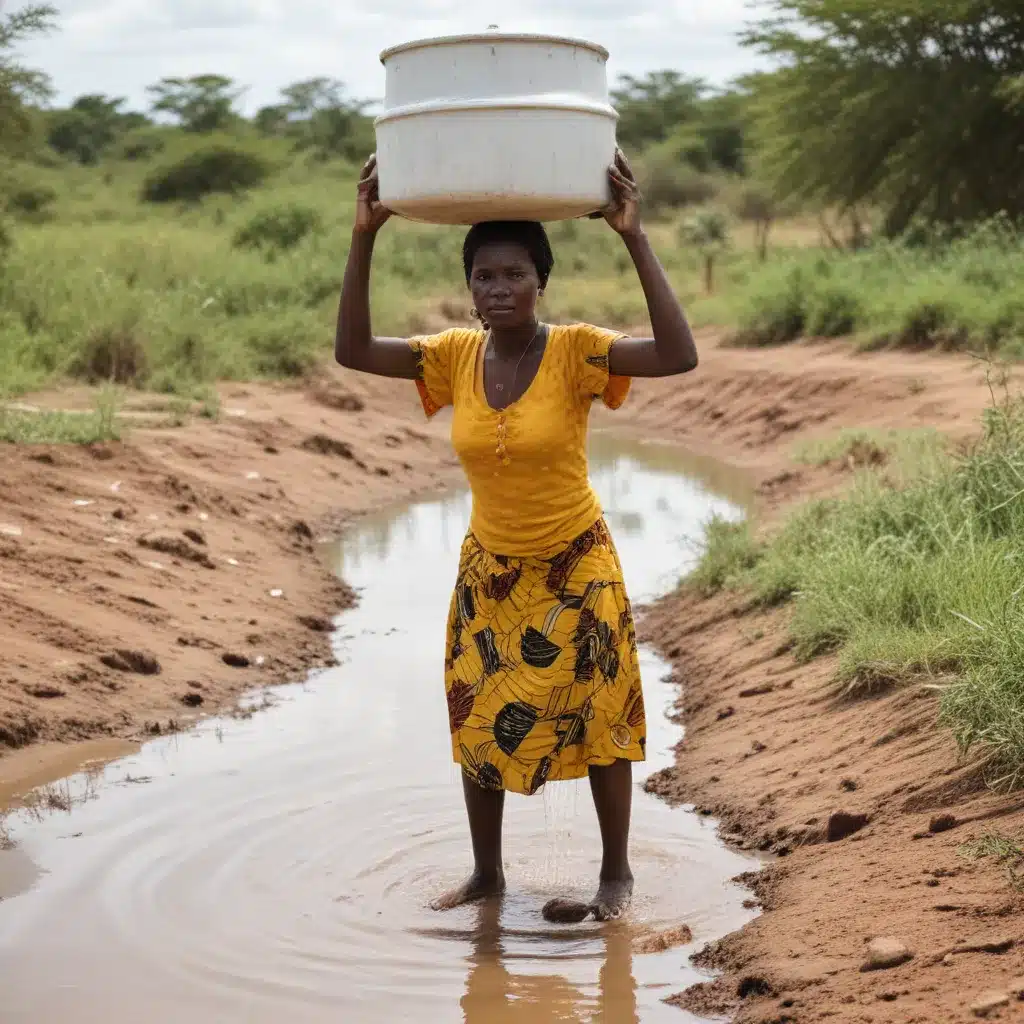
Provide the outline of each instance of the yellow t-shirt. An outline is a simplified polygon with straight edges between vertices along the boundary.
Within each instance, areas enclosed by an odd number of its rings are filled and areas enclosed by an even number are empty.
[[[594,398],[601,398],[609,408],[618,408],[627,396],[631,379],[608,374],[608,351],[613,342],[624,335],[585,324],[551,327],[539,371],[522,397],[502,411],[493,410],[486,400],[482,383],[484,331],[454,328],[437,335],[409,339],[420,363],[417,385],[428,418],[447,405],[453,405],[452,442],[469,481],[473,502],[470,530],[485,549],[498,556],[551,558],[601,517],[601,505],[589,482],[586,441],[589,412]]]

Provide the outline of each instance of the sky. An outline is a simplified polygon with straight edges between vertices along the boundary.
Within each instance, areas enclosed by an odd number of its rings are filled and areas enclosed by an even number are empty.
[[[418,38],[484,30],[492,23],[504,31],[546,32],[599,42],[610,51],[609,78],[667,68],[720,84],[759,65],[756,56],[740,47],[736,35],[757,12],[749,0],[517,0],[490,13],[472,0],[249,0],[53,0],[59,11],[59,32],[21,47],[27,63],[51,75],[61,105],[86,92],[125,97],[133,110],[147,108],[146,86],[164,77],[209,73],[225,74],[248,88],[240,104],[248,114],[277,100],[280,87],[320,75],[342,80],[353,97],[376,98],[383,95],[384,73],[378,53],[389,46]],[[0,8],[17,9],[22,0],[0,0]]]

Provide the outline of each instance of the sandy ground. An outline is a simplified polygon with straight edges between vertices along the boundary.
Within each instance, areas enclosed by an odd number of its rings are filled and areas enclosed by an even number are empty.
[[[315,387],[225,387],[221,421],[135,429],[126,443],[83,449],[0,448],[0,617],[5,645],[0,663],[0,801],[49,776],[70,771],[85,758],[117,756],[126,744],[235,704],[241,692],[302,676],[331,658],[325,630],[332,615],[354,598],[317,560],[314,543],[364,510],[445,485],[458,477],[443,423],[425,425],[410,387],[330,371]],[[1008,993],[1012,977],[1024,974],[1022,900],[1002,865],[958,857],[957,846],[994,828],[1011,834],[1024,823],[1020,798],[995,797],[972,765],[960,765],[948,734],[937,727],[934,697],[915,689],[847,705],[832,699],[828,660],[798,667],[784,650],[785,614],[752,615],[734,598],[673,595],[648,612],[641,629],[670,656],[682,685],[679,715],[688,728],[676,766],[651,781],[659,794],[718,816],[732,841],[781,855],[754,885],[765,914],[700,957],[702,964],[724,972],[721,979],[681,995],[677,1001],[700,1012],[737,1012],[739,1021],[963,1021],[983,989]],[[667,438],[745,470],[754,486],[761,518],[768,522],[794,500],[847,485],[849,466],[801,467],[791,458],[796,441],[853,426],[935,426],[966,437],[989,399],[982,368],[968,360],[905,354],[852,355],[840,344],[753,352],[725,349],[705,335],[700,370],[681,380],[639,382],[627,409],[601,419],[647,436]],[[897,938],[915,955],[895,969],[861,972],[869,939]],[[839,840],[842,824],[863,826]]]
[[[260,686],[295,680],[332,660],[328,635],[332,616],[354,599],[314,555],[317,539],[335,534],[348,518],[390,501],[438,488],[458,472],[442,425],[426,425],[408,385],[331,372],[319,383],[300,389],[266,386],[226,386],[220,421],[194,419],[182,426],[145,426],[147,421],[167,420],[149,398],[133,402],[137,424],[125,442],[85,448],[0,445],[0,804],[41,781],[72,770],[85,760],[118,756],[147,735],[180,728],[199,715],[234,708],[240,695]],[[37,396],[39,405],[88,406],[88,395]]]
[[[698,965],[725,972],[719,979],[675,997],[676,1003],[702,1015],[734,1014],[739,1022],[953,1022],[981,1017],[1024,1020],[1024,1005],[1011,994],[1024,984],[1024,863],[966,859],[957,852],[963,843],[997,831],[1024,841],[1024,795],[994,795],[976,762],[961,763],[949,733],[938,726],[935,694],[917,687],[866,700],[838,701],[831,686],[833,665],[829,659],[798,665],[787,651],[785,612],[753,613],[734,595],[705,600],[679,592],[647,612],[640,630],[669,656],[682,687],[678,713],[687,730],[674,767],[651,779],[648,788],[673,802],[690,804],[722,821],[722,833],[739,847],[774,852],[779,859],[752,884],[764,913],[749,926],[699,954]],[[676,390],[663,381],[647,386],[632,423],[746,467],[753,477],[762,521],[771,523],[794,500],[840,489],[850,480],[851,466],[805,467],[791,462],[795,442],[851,426],[892,427],[936,426],[960,438],[974,433],[988,396],[983,367],[961,360],[903,353],[854,357],[834,347],[802,348],[746,354],[706,348],[700,376]],[[864,971],[871,940],[893,938],[914,957],[893,968]]]

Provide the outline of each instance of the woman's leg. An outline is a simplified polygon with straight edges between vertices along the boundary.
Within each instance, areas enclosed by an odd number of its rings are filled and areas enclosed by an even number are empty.
[[[445,910],[503,893],[505,888],[502,853],[502,824],[505,792],[483,789],[463,773],[463,786],[474,857],[474,870],[470,877],[460,886],[442,896],[431,905],[436,910]]]
[[[615,919],[627,908],[632,895],[634,879],[629,865],[628,854],[632,791],[632,762],[620,759],[609,766],[592,766],[589,771],[590,783],[602,838],[603,854],[599,888],[592,905],[597,920]]]
[[[598,891],[589,904],[562,898],[551,899],[542,912],[547,920],[558,923],[579,923],[592,914],[599,921],[614,920],[626,910],[631,900],[634,882],[628,859],[628,848],[632,793],[632,762],[620,759],[607,766],[592,766],[589,770],[590,783],[602,838],[603,855]]]

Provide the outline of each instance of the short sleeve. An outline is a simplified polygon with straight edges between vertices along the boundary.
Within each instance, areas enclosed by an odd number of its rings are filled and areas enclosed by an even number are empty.
[[[447,331],[434,335],[409,338],[409,343],[416,357],[417,366],[416,385],[425,414],[429,418],[453,401],[452,372],[452,331]]]
[[[589,400],[600,398],[608,408],[617,409],[624,403],[629,392],[631,381],[629,377],[613,375],[609,373],[609,352],[614,342],[627,336],[621,333],[581,323],[576,329],[576,340],[580,372],[580,390],[582,395]]]

